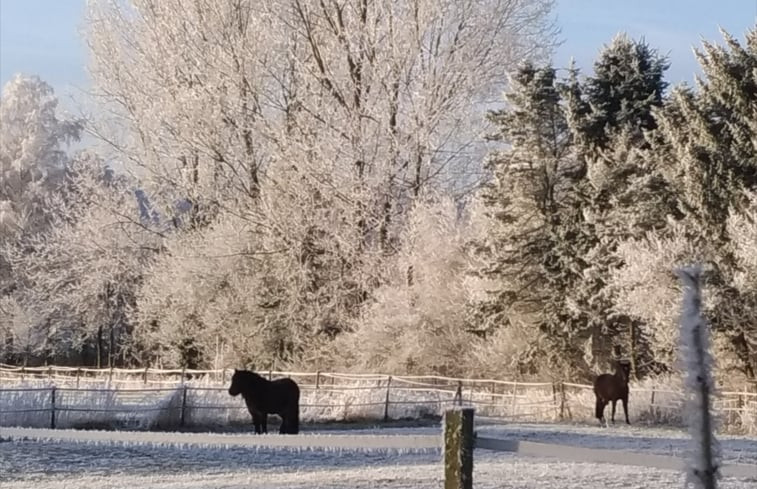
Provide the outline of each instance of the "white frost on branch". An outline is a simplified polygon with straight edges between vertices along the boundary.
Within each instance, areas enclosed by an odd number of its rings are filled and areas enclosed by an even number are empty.
[[[690,484],[697,489],[715,489],[718,475],[719,453],[719,446],[714,434],[715,428],[710,398],[714,393],[714,384],[711,373],[713,361],[710,351],[709,328],[701,313],[702,305],[700,282],[702,269],[696,266],[677,269],[676,274],[685,286],[681,319],[680,345],[681,363],[685,377],[684,384],[687,390],[686,412],[690,434],[692,438],[692,453],[688,460],[688,467],[686,485]]]

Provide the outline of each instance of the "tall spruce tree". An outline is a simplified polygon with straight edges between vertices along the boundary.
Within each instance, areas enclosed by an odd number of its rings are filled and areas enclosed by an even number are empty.
[[[723,31],[724,46],[706,42],[696,54],[704,75],[697,80],[698,91],[683,87],[676,89],[666,107],[658,113],[659,128],[654,147],[654,155],[669,187],[673,190],[677,206],[688,238],[710,257],[710,270],[707,277],[708,293],[714,306],[708,313],[714,329],[728,338],[729,348],[739,360],[740,368],[747,376],[754,377],[757,367],[757,321],[754,321],[757,287],[748,287],[737,279],[743,267],[734,251],[733,237],[728,227],[729,218],[749,207],[748,192],[757,190],[757,77],[757,30],[753,29],[747,33],[745,46]]]
[[[723,33],[727,45],[721,46],[705,42],[702,50],[696,51],[704,76],[697,80],[698,92],[684,87],[676,89],[664,111],[660,111],[660,143],[656,151],[666,178],[675,191],[679,208],[692,230],[692,238],[700,238],[709,242],[724,244],[727,240],[725,224],[732,204],[743,205],[742,190],[757,188],[757,116],[755,112],[757,105],[757,33],[753,30],[747,34],[747,46],[743,46],[729,34]]]
[[[622,241],[664,226],[668,215],[672,212],[669,194],[664,181],[642,155],[649,145],[645,135],[656,128],[652,110],[662,105],[666,83],[664,73],[669,66],[667,60],[644,42],[632,40],[625,35],[618,35],[600,54],[594,66],[594,73],[580,84],[573,70],[571,78],[564,86],[568,121],[577,146],[576,151],[583,158],[584,175],[579,186],[580,227],[582,236],[591,243],[581,257],[586,266],[582,271],[582,279],[578,286],[565,291],[574,310],[575,340],[591,340],[591,355],[587,360],[599,367],[614,353],[614,346],[624,346],[624,353],[631,356],[635,373],[639,341],[638,322],[623,314],[616,314],[613,302],[613,292],[608,285],[611,272],[623,264],[614,252]]]
[[[577,166],[553,68],[526,64],[512,77],[510,91],[506,96],[507,108],[489,114],[499,131],[494,138],[507,144],[508,148],[490,155],[487,166],[495,178],[482,192],[490,223],[489,240],[482,245],[487,264],[482,273],[496,284],[489,298],[480,308],[488,329],[512,326],[516,321],[532,325],[534,337],[540,339],[530,351],[523,352],[521,366],[533,368],[538,359],[546,359],[552,364],[566,361],[570,364],[573,356],[564,354],[570,348],[567,305],[564,300],[564,292],[578,280],[581,266],[575,263],[577,240],[570,226],[578,218],[570,213],[576,208],[567,204],[571,197]]]

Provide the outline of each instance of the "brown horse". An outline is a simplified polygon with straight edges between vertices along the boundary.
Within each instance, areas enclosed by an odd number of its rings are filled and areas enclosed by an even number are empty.
[[[630,362],[617,360],[615,374],[602,374],[597,377],[594,382],[593,387],[596,399],[596,409],[595,413],[596,417],[601,423],[605,422],[604,415],[605,406],[612,401],[612,409],[611,420],[613,424],[616,410],[616,404],[619,399],[622,402],[626,423],[630,424],[628,413],[628,399],[629,389],[628,385],[630,372]]]

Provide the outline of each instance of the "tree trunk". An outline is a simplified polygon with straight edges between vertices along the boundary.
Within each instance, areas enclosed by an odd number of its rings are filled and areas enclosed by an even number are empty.
[[[109,327],[109,340],[108,363],[108,367],[113,367],[114,356],[115,336],[113,323],[111,320]]]
[[[98,368],[102,368],[102,362],[103,340],[103,329],[102,325],[99,325],[97,333],[97,346],[96,350],[97,355],[96,366]]]

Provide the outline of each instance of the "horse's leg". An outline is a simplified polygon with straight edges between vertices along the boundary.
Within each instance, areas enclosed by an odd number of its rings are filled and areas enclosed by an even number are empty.
[[[291,434],[298,434],[299,430],[299,410],[297,406],[296,406],[286,411],[286,416],[283,417],[282,426],[282,433]]]
[[[267,433],[267,423],[268,413],[262,413],[261,416],[262,433]]]
[[[615,421],[614,419],[616,411],[616,407],[617,399],[613,399],[611,402],[612,406],[611,415],[611,421],[614,425]]]
[[[626,421],[626,422],[629,426],[630,424],[628,413],[628,397],[627,395],[622,398],[622,404]]]
[[[261,415],[256,412],[251,412],[255,431],[256,434],[261,434]]]
[[[603,399],[597,396],[596,398],[595,413],[596,418],[599,420],[600,424],[603,422],[603,414],[605,406]]]
[[[298,434],[299,430],[299,406],[295,405],[292,410],[291,417],[290,415],[289,432],[291,434]]]

